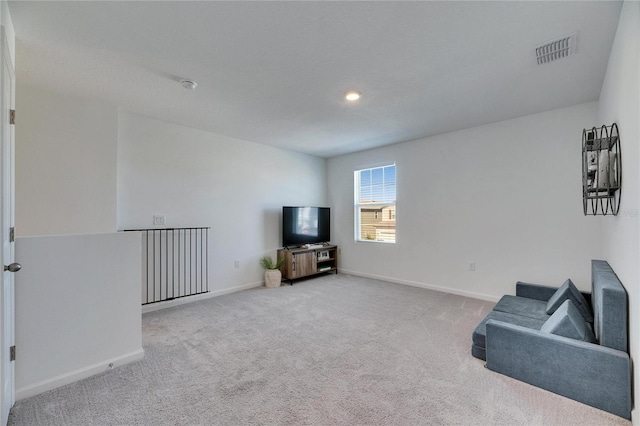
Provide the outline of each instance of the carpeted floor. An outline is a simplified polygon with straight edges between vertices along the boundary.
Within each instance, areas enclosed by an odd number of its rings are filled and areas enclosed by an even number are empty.
[[[111,371],[16,403],[9,420],[10,425],[438,425],[631,425],[626,420],[484,369],[484,363],[470,356],[471,332],[493,305],[488,302],[427,290],[340,274],[324,276],[275,289],[254,289],[143,315],[144,360]]]

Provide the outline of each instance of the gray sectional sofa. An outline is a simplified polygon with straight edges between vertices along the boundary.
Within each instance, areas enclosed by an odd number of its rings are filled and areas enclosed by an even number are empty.
[[[628,303],[626,291],[607,261],[592,260],[592,293],[579,293],[568,279],[560,288],[517,282],[516,287],[516,296],[504,296],[473,332],[472,355],[486,361],[486,368],[628,419],[631,415],[631,365],[628,349]]]

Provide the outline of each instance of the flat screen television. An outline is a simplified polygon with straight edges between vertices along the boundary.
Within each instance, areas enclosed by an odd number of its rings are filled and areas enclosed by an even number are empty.
[[[309,244],[316,244],[330,241],[330,208],[326,207],[303,207],[283,206],[282,217],[282,243],[284,247],[294,247]]]

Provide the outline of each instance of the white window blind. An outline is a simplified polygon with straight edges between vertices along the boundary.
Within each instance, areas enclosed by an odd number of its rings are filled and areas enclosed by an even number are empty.
[[[355,241],[365,241],[395,243],[396,239],[396,167],[394,163],[393,165],[358,170],[354,171],[355,193]]]

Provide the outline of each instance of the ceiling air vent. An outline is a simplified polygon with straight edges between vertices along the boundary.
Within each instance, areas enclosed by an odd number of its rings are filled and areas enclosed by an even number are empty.
[[[539,65],[551,62],[565,57],[576,52],[576,33],[571,34],[556,40],[548,42],[535,48],[537,64]]]

